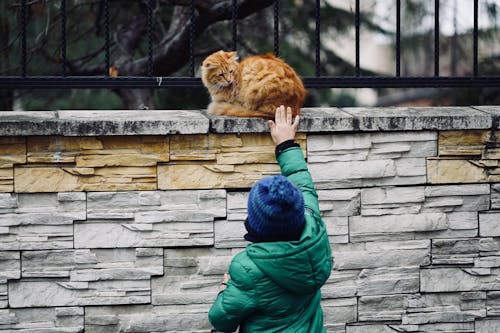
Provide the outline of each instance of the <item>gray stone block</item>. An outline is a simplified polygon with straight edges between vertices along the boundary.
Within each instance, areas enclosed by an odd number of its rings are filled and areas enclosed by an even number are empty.
[[[485,255],[491,252],[495,252],[500,250],[500,245],[492,238],[467,238],[465,239],[460,238],[456,239],[432,239],[432,263],[436,265],[469,265],[474,264],[474,260],[480,256]]]
[[[361,203],[362,215],[384,215],[395,214],[393,215],[445,212],[475,212],[489,209],[490,188],[488,184],[464,184],[462,185],[417,186],[413,187],[378,187],[366,189],[362,189],[361,196]]]
[[[422,269],[420,273],[421,277],[421,292],[448,292],[467,291],[484,290],[488,291],[493,290],[498,290],[500,287],[500,281],[497,279],[500,272],[500,268],[462,268],[455,267],[451,268],[438,268]]]
[[[424,266],[430,264],[430,240],[420,240],[416,241],[386,242],[351,243],[347,244],[336,244],[333,248],[332,256],[334,257],[334,269],[339,270],[346,270],[370,268],[391,267]]]
[[[193,110],[149,110],[145,111],[141,110],[69,110],[67,111],[58,111],[57,128],[57,133],[50,132],[34,133],[38,135],[92,136],[101,135],[156,135],[179,134],[199,134],[208,133],[209,125],[209,120],[203,115],[201,111]]]
[[[13,282],[9,286],[9,300],[12,307],[59,306],[148,303],[151,295],[150,280],[152,276],[163,274],[163,249],[157,249],[122,249],[94,249],[90,250],[67,250],[35,251],[23,252],[22,259],[23,265],[22,280]]]
[[[324,319],[324,324],[328,331],[339,331],[339,329],[344,330],[345,324],[349,323],[353,323],[357,321],[358,317],[357,312],[357,298],[340,298],[338,299],[332,299],[322,300],[321,306],[323,311]]]
[[[500,184],[492,184],[491,187],[491,209],[500,209]]]
[[[347,188],[392,185],[400,185],[425,184],[426,172],[425,157],[436,155],[437,145],[437,133],[423,132],[421,133],[389,133],[325,135],[319,136],[312,135],[308,136],[308,158],[309,168],[318,189]]]
[[[500,236],[500,212],[491,211],[491,212],[480,213],[479,218],[480,236],[485,237],[496,237]]]
[[[475,333],[497,333],[499,329],[500,325],[500,319],[494,318],[489,319],[477,320],[475,324]]]
[[[211,304],[217,295],[219,285],[228,269],[233,256],[234,252],[228,249],[222,249],[219,250],[213,249],[169,249],[165,250],[165,276],[152,278],[152,304],[157,305],[207,304]]]
[[[81,333],[84,329],[84,309],[80,307],[76,307],[58,308],[51,308],[11,309],[0,310],[0,331],[5,332],[28,333]]]
[[[431,213],[373,216],[356,216],[350,217],[349,222],[350,242],[377,241],[403,240],[437,238],[478,237],[478,221],[477,212],[456,212],[454,213]]]
[[[382,268],[339,271],[333,270],[331,275],[325,284],[322,288],[322,294],[325,299],[359,296],[393,294],[402,294],[415,293],[419,291],[419,271],[418,267],[384,267]]]
[[[150,284],[150,280],[107,280],[92,282],[88,282],[54,281],[50,280],[40,281],[25,280],[9,282],[9,304],[11,308],[26,307],[44,307],[67,306],[107,305],[120,304],[145,304],[150,302],[151,295]]]
[[[491,128],[492,120],[492,116],[470,107],[427,107],[403,108],[399,107],[379,108],[360,108],[343,108],[342,110],[356,118],[359,123],[359,130],[364,131],[396,131],[443,130],[474,129],[487,129]]]
[[[7,208],[0,210],[0,250],[24,250],[47,249],[56,249],[69,248],[73,247],[73,222],[79,220],[85,220],[86,216],[86,202],[84,193],[76,194],[72,194],[72,199],[68,201],[68,195],[53,193],[33,194],[15,194],[8,200]]]
[[[407,308],[408,300],[412,295],[399,294],[401,295],[387,295],[367,296],[363,296],[359,298],[358,310],[359,314],[359,321],[373,322],[382,321],[401,321],[404,313],[405,315]]]
[[[19,252],[9,251],[0,251],[0,309],[8,307],[8,280],[15,279],[19,279],[21,276],[21,261]],[[1,322],[0,325],[1,328]]]
[[[208,320],[208,313],[209,305],[187,305],[161,306],[141,305],[122,307],[111,306],[105,307],[90,307],[86,308],[85,319],[85,333],[122,333],[126,332],[147,333],[153,332],[158,333],[207,333],[211,331],[211,326]]]
[[[334,108],[303,108],[301,111],[301,119],[298,130],[299,132],[352,131],[355,127],[355,121],[353,117],[340,109]],[[216,133],[256,133],[269,132],[269,127],[266,119],[256,118],[241,118],[209,115],[211,132]]]
[[[226,192],[222,190],[201,190],[197,191],[105,192],[88,193],[88,217],[87,221],[75,224],[75,248],[81,248],[149,247],[199,246],[214,245],[214,218],[226,217]]]
[[[57,112],[49,111],[31,111],[27,112],[21,111],[0,111],[0,136],[17,136],[40,135],[49,135],[57,133]]]

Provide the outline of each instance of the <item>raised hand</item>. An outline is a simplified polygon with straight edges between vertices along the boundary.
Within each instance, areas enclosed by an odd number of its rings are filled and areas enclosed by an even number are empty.
[[[295,136],[299,123],[299,118],[298,114],[292,124],[292,111],[290,107],[287,107],[285,112],[285,106],[282,105],[276,109],[275,117],[275,121],[269,120],[268,123],[271,132],[271,136],[275,144],[277,145],[288,140],[294,140]]]

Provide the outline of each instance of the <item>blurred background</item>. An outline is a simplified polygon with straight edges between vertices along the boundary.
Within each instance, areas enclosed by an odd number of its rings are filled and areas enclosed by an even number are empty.
[[[65,64],[66,75],[102,75],[109,71],[113,76],[147,76],[147,56],[150,46],[154,52],[154,76],[184,77],[193,75],[193,65],[188,51],[190,38],[193,44],[194,75],[199,78],[199,66],[207,55],[219,49],[230,50],[234,47],[230,0],[154,0],[152,9],[153,44],[147,38],[148,0],[109,0],[109,18],[104,10],[104,0],[65,0],[67,16],[62,23],[61,0],[25,0],[27,5],[26,75],[61,75],[61,23],[66,25],[67,60]],[[169,87],[158,89],[99,88],[93,89],[0,89],[0,110],[110,109],[204,109],[210,100],[204,87],[178,88]],[[408,106],[500,104],[500,87],[482,88],[414,88],[310,89],[305,106]],[[360,0],[360,76],[395,76],[396,42],[396,0]],[[355,0],[322,0],[320,14],[321,30],[319,71],[321,76],[355,76]],[[434,76],[435,0],[401,0],[401,76]],[[439,71],[441,76],[471,76],[473,69],[473,0],[441,0],[440,4],[439,27],[440,38]],[[314,0],[280,0],[279,5],[279,56],[295,68],[301,76],[314,76],[316,72],[315,54],[316,4]],[[273,1],[239,0],[236,44],[239,57],[275,51],[273,33],[276,21]],[[22,36],[22,0],[0,0],[0,76],[21,76]],[[479,0],[478,74],[488,76],[500,75],[499,0]],[[105,68],[105,26],[110,30],[109,69]],[[186,28],[190,23],[189,13],[193,8],[195,13],[194,30],[186,37]]]

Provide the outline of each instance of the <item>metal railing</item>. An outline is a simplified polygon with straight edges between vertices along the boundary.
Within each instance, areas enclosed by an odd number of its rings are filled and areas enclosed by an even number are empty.
[[[195,76],[194,46],[194,21],[195,9],[194,0],[189,0],[190,15],[189,28],[189,68],[190,76],[184,77],[156,76],[153,61],[153,12],[154,0],[147,0],[148,8],[147,32],[148,44],[148,72],[147,76],[128,76],[110,77],[109,71],[110,65],[110,0],[104,0],[105,32],[104,58],[106,72],[99,76],[68,76],[68,60],[66,54],[67,45],[66,40],[66,0],[60,0],[61,22],[61,72],[59,76],[30,76],[27,72],[27,0],[21,0],[21,76],[0,76],[0,88],[16,89],[25,88],[157,88],[180,87],[202,87],[201,79]],[[360,58],[360,0],[355,0],[355,76],[324,76],[321,72],[321,47],[320,36],[322,23],[320,19],[321,8],[320,0],[315,0],[315,75],[302,77],[307,88],[383,88],[394,87],[398,88],[417,87],[491,87],[500,86],[500,76],[479,75],[478,67],[478,0],[474,0],[473,51],[472,75],[466,76],[440,76],[440,23],[439,18],[440,0],[435,0],[434,13],[434,76],[401,76],[401,0],[395,0],[396,5],[395,65],[394,76],[365,76],[361,75]],[[273,4],[274,18],[274,51],[275,55],[280,55],[280,34],[279,30],[280,0],[274,0]],[[238,9],[238,0],[232,0],[232,43],[233,49],[237,49],[238,33],[237,25]]]

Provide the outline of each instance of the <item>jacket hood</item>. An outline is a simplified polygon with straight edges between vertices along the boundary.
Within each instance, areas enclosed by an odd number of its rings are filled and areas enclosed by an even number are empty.
[[[332,266],[332,262],[329,243],[324,224],[321,221],[319,216],[314,216],[306,212],[306,222],[300,239],[296,241],[286,242],[279,242],[257,243],[249,245],[246,251],[249,257],[255,264],[262,271],[272,280],[281,287],[293,294],[309,294],[319,289],[325,282],[330,274]]]

